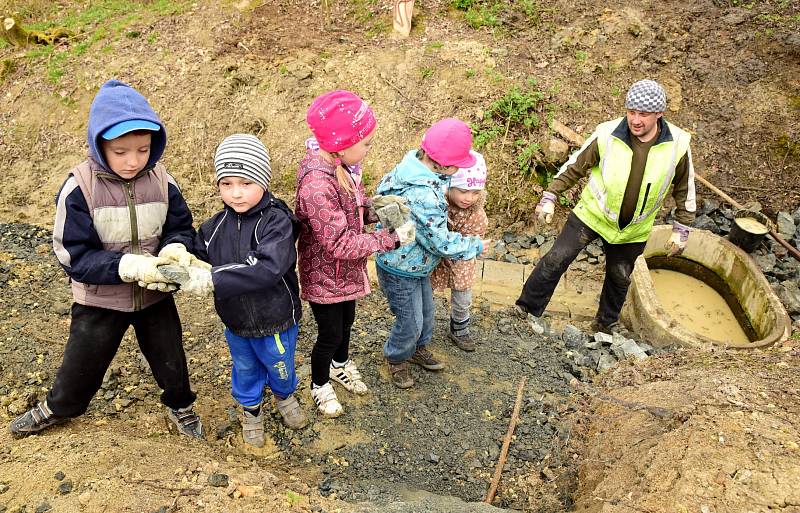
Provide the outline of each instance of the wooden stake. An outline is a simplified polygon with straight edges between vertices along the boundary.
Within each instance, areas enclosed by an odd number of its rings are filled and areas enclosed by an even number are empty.
[[[411,33],[413,10],[415,0],[395,0],[393,11],[393,27],[395,31],[406,37]]]
[[[520,382],[518,388],[514,407],[508,430],[506,434],[498,460],[493,478],[483,503],[491,504],[493,502],[502,473],[503,466],[504,466],[510,444],[517,422],[523,396],[524,388],[527,378],[523,377]]]

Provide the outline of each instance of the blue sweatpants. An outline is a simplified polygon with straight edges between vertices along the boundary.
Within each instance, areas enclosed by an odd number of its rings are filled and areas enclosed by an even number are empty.
[[[232,395],[237,402],[246,407],[255,407],[261,404],[264,398],[264,390],[267,385],[279,399],[283,399],[295,392],[298,382],[295,370],[295,363],[294,359],[299,326],[295,325],[280,333],[271,336],[250,338],[238,336],[226,329],[225,334],[233,361],[232,376]]]

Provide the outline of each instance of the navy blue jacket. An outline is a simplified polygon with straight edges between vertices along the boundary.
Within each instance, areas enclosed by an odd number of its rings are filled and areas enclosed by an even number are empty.
[[[195,241],[194,254],[212,265],[215,306],[219,316],[230,331],[241,337],[262,337],[279,333],[299,323],[302,312],[296,268],[297,255],[295,243],[297,235],[297,220],[284,202],[266,191],[260,203],[242,215],[227,206],[201,225]]]

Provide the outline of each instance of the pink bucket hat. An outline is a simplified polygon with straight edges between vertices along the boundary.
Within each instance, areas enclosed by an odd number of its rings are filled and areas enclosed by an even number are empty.
[[[368,136],[376,126],[376,119],[372,110],[361,98],[351,92],[343,90],[335,90],[318,96],[307,110],[306,121],[314,136],[322,149],[329,152],[337,152],[353,146]]]
[[[470,128],[462,121],[456,118],[445,118],[433,124],[424,134],[421,147],[433,160],[443,166],[456,166],[460,168],[467,168],[473,166],[477,160],[471,153],[472,136]]]
[[[466,190],[482,190],[485,188],[487,173],[487,168],[484,157],[479,153],[471,150],[470,154],[475,157],[476,161],[473,166],[465,168],[461,168],[450,177],[450,187]]]

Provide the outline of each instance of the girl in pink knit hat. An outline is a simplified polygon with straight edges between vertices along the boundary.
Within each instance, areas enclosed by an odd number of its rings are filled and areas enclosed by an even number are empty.
[[[408,240],[403,232],[382,228],[372,233],[364,233],[364,226],[379,221],[371,208],[371,200],[365,195],[360,174],[360,164],[367,154],[374,138],[376,121],[373,111],[361,98],[349,91],[335,90],[317,97],[308,110],[306,119],[314,137],[306,141],[307,150],[297,173],[296,214],[301,222],[301,231],[298,242],[301,297],[309,302],[318,327],[318,336],[311,355],[312,373],[311,395],[321,414],[335,418],[344,412],[330,380],[335,381],[348,391],[360,395],[368,391],[356,365],[349,355],[350,334],[355,315],[356,300],[367,295],[370,289],[366,268],[367,257],[376,252],[395,249]]]

